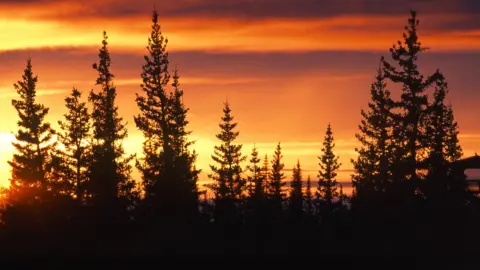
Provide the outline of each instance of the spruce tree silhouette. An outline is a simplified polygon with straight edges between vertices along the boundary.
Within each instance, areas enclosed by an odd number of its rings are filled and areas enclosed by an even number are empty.
[[[311,179],[310,175],[308,175],[306,183],[306,187],[304,197],[305,203],[306,201],[305,208],[305,212],[310,216],[314,214],[313,201],[314,200],[313,195],[311,188]]]
[[[141,113],[133,118],[137,127],[143,132],[145,139],[143,146],[143,151],[144,157],[137,162],[137,167],[141,171],[142,175],[145,192],[145,201],[148,207],[152,209],[155,215],[159,215],[168,211],[167,206],[169,197],[169,192],[173,192],[174,178],[172,177],[173,171],[173,152],[171,143],[168,119],[170,103],[167,91],[167,87],[170,82],[171,78],[168,68],[169,61],[166,49],[168,39],[163,36],[158,20],[158,12],[154,9],[152,17],[151,33],[149,37],[147,46],[148,54],[144,57],[145,63],[142,67],[142,75],[143,82],[141,86],[143,92],[146,96],[141,96],[137,93],[136,102]]]
[[[225,101],[223,111],[225,115],[221,118],[222,122],[219,126],[221,130],[216,136],[220,141],[220,145],[215,146],[212,158],[215,164],[210,165],[211,173],[207,176],[215,182],[207,186],[213,191],[215,196],[217,216],[230,216],[234,211],[235,205],[237,201],[243,198],[246,186],[246,182],[242,175],[241,162],[245,161],[247,157],[241,154],[243,144],[235,144],[235,141],[239,135],[239,131],[234,131],[238,124],[233,122],[234,118],[231,114],[230,104]]]
[[[158,12],[154,9],[152,17],[152,29],[147,45],[148,55],[144,57],[145,61],[142,74],[143,84],[142,83],[143,96],[137,94],[136,102],[141,113],[134,117],[137,128],[141,130],[144,135],[143,153],[144,157],[137,162],[137,167],[141,170],[145,192],[144,208],[153,210],[154,216],[173,218],[185,218],[195,216],[198,212],[198,189],[197,184],[199,171],[194,167],[197,156],[195,152],[191,152],[189,148],[193,143],[186,138],[192,133],[186,129],[189,123],[187,119],[188,108],[183,103],[184,92],[180,87],[178,69],[173,70],[173,78],[169,71],[169,62],[167,49],[168,39],[163,36],[158,20]],[[167,90],[170,83],[173,91]]]
[[[263,176],[261,172],[261,168],[259,165],[261,160],[260,160],[256,146],[254,145],[251,154],[250,163],[246,169],[250,174],[248,177],[248,182],[247,186],[248,194],[251,198],[255,198],[260,199],[264,197],[264,190],[265,182]]]
[[[282,208],[282,203],[286,196],[284,188],[286,184],[284,180],[285,176],[283,172],[284,167],[282,151],[281,150],[281,143],[278,143],[271,163],[271,171],[269,181],[267,182],[268,196],[274,205],[275,209],[281,212]]]
[[[103,35],[102,47],[99,51],[99,62],[93,64],[93,69],[97,71],[98,77],[95,84],[101,87],[98,93],[91,90],[89,100],[92,104],[93,136],[92,161],[90,171],[90,179],[87,192],[91,194],[93,204],[96,208],[99,222],[109,223],[126,218],[128,207],[132,205],[138,198],[138,193],[135,188],[135,182],[131,177],[131,167],[130,162],[134,156],[125,156],[122,142],[127,136],[126,124],[123,122],[123,118],[118,115],[118,108],[115,104],[116,94],[116,88],[113,81],[114,76],[110,71],[111,60],[107,42],[108,36],[104,30]]]
[[[320,169],[318,175],[318,190],[316,195],[317,199],[317,209],[321,212],[329,212],[334,211],[335,201],[339,196],[336,177],[337,176],[337,172],[341,165],[338,161],[339,157],[335,155],[333,151],[335,146],[333,134],[330,123],[328,124],[325,137],[323,142],[322,155],[318,157]]]
[[[48,168],[51,161],[51,153],[56,144],[52,140],[54,132],[49,123],[44,120],[49,111],[45,106],[36,102],[36,87],[38,80],[37,76],[33,75],[31,59],[29,58],[21,80],[14,84],[15,89],[20,97],[20,100],[12,100],[12,105],[16,110],[20,119],[18,122],[19,129],[15,135],[16,142],[12,143],[16,151],[13,156],[13,160],[8,162],[12,169],[12,176],[10,180],[10,199],[28,204],[33,204],[38,201],[42,201],[47,196],[52,186],[52,179],[49,179],[49,172]]]
[[[443,74],[439,73],[440,74],[435,83],[435,87],[433,95],[433,100],[428,109],[427,128],[426,132],[428,136],[427,140],[427,144],[429,148],[429,154],[425,161],[428,172],[423,190],[427,200],[435,207],[440,207],[444,212],[446,207],[451,208],[458,208],[464,206],[467,195],[466,190],[467,188],[465,178],[455,172],[453,166],[454,162],[460,159],[462,155],[462,149],[458,142],[458,124],[454,119],[452,107],[445,104],[445,100],[448,93],[448,86]]]
[[[183,213],[187,217],[195,217],[198,213],[198,201],[199,197],[198,182],[198,176],[201,171],[196,169],[195,163],[197,158],[196,150],[190,151],[189,147],[193,146],[194,142],[188,140],[187,136],[193,132],[186,130],[189,123],[187,119],[187,114],[189,110],[183,103],[183,98],[184,92],[180,87],[178,71],[176,68],[173,73],[173,81],[172,86],[174,90],[170,95],[170,112],[168,116],[170,128],[173,159],[173,176],[177,180],[173,186],[178,188],[178,192],[174,198],[169,200],[171,204],[175,199],[179,208],[175,209],[177,213]]]
[[[55,151],[53,169],[53,176],[56,180],[58,193],[73,197],[82,205],[88,196],[86,188],[88,180],[88,169],[90,168],[92,155],[91,148],[91,126],[90,115],[86,106],[86,102],[81,102],[81,92],[73,87],[70,96],[65,98],[65,104],[68,111],[64,116],[65,121],[58,121],[61,130],[58,133],[57,141],[63,146],[63,150],[58,148]]]
[[[400,175],[394,177],[409,180],[410,186],[407,191],[411,197],[419,184],[421,177],[417,172],[422,166],[423,161],[421,157],[426,149],[425,141],[426,119],[428,100],[426,91],[437,79],[440,75],[438,71],[426,78],[419,72],[417,61],[420,53],[427,49],[420,43],[417,31],[419,23],[415,11],[410,11],[411,16],[408,20],[408,24],[405,28],[406,32],[403,35],[404,39],[390,49],[391,56],[398,68],[388,62],[382,57],[383,70],[386,78],[390,79],[394,83],[399,83],[402,87],[401,101],[395,103],[395,109],[401,111],[393,116],[398,119],[398,126],[395,127],[393,135],[397,145],[396,149],[397,155],[401,157],[401,160],[395,162],[395,166],[400,166]]]
[[[268,154],[265,154],[263,162],[262,171],[262,175],[264,182],[263,190],[263,194],[266,196],[268,193],[268,182],[270,178],[270,170],[269,163]]]
[[[369,111],[361,110],[362,119],[359,126],[360,132],[355,135],[361,146],[354,149],[358,154],[356,160],[352,160],[354,171],[352,178],[352,185],[355,190],[355,195],[356,205],[364,203],[365,207],[369,208],[380,202],[378,200],[385,199],[387,191],[391,185],[392,179],[392,172],[391,165],[394,160],[394,144],[392,138],[392,131],[395,125],[393,114],[394,101],[392,100],[390,91],[388,90],[382,70],[379,68],[374,82],[371,84],[370,95],[371,100],[368,104]],[[368,203],[370,200],[372,204]]]
[[[299,159],[297,163],[293,169],[293,173],[292,177],[289,197],[290,205],[290,209],[292,214],[295,219],[301,219],[303,215],[303,205],[304,201],[302,187],[302,172]]]
[[[13,85],[20,98],[11,101],[19,116],[18,127],[13,144],[15,151],[12,160],[8,162],[11,167],[10,185],[6,191],[5,207],[1,209],[1,223],[7,226],[7,234],[6,243],[10,243],[7,248],[10,252],[29,253],[42,253],[47,252],[54,248],[54,237],[55,225],[61,226],[63,215],[59,210],[62,202],[55,200],[54,188],[57,184],[51,174],[52,152],[56,144],[53,139],[54,131],[45,119],[50,109],[36,101],[38,77],[33,74],[31,60],[29,57],[21,79]],[[42,250],[41,243],[47,245]],[[57,230],[57,235],[61,233]]]

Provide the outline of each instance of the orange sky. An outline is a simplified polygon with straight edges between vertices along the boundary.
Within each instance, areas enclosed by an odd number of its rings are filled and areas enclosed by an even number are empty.
[[[179,68],[186,103],[191,109],[189,117],[199,157],[198,166],[203,169],[202,182],[206,178],[224,101],[228,98],[241,133],[239,139],[244,145],[244,153],[249,154],[254,141],[262,156],[267,153],[270,157],[277,142],[282,141],[286,168],[291,169],[299,158],[305,173],[315,178],[320,150],[326,125],[331,122],[337,143],[337,152],[343,165],[338,180],[348,182],[356,142],[354,137],[360,118],[360,109],[367,105],[369,90],[380,56],[388,56],[388,48],[400,38],[410,8],[418,9],[421,22],[420,31],[421,42],[432,49],[420,59],[422,71],[429,72],[439,67],[447,77],[451,91],[450,99],[461,128],[461,141],[466,157],[480,150],[480,125],[476,119],[480,112],[477,102],[480,97],[476,80],[480,73],[477,62],[480,57],[480,25],[477,21],[480,5],[468,0],[456,2],[441,0],[442,4],[419,0],[393,1],[380,5],[374,0],[317,1],[309,0],[257,1],[177,0],[174,6],[166,1],[156,2],[164,32],[168,38],[171,63]],[[142,137],[133,124],[133,115],[138,112],[133,98],[139,90],[141,67],[150,26],[150,18],[153,1],[82,1],[52,1],[30,0],[20,4],[10,1],[0,1],[0,146],[0,184],[6,183],[9,176],[8,161],[12,154],[12,133],[16,128],[17,116],[10,99],[17,97],[12,84],[20,78],[28,55],[32,57],[34,72],[39,77],[38,100],[50,108],[49,121],[55,125],[65,111],[62,99],[75,86],[86,93],[94,86],[95,72],[90,65],[96,61],[103,30],[108,32],[112,57],[112,71],[116,76],[120,112],[128,123],[129,137],[125,142],[127,152],[140,154]]]

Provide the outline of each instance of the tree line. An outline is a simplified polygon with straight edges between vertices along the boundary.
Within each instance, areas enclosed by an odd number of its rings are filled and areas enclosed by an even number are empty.
[[[458,141],[459,128],[447,99],[449,90],[446,78],[439,69],[432,74],[421,74],[417,59],[426,49],[419,40],[417,13],[412,11],[401,40],[390,48],[390,58],[381,57],[370,88],[370,101],[361,112],[362,119],[356,137],[358,141],[357,158],[353,159],[354,172],[352,176],[353,194],[347,197],[336,179],[340,165],[335,150],[333,127],[329,124],[326,129],[318,162],[319,168],[316,179],[305,178],[299,161],[295,164],[289,187],[286,181],[281,143],[277,145],[272,158],[260,156],[255,144],[249,155],[243,154],[243,145],[236,142],[239,132],[229,103],[225,102],[208,177],[213,181],[207,187],[214,195],[213,201],[202,197],[198,182],[200,170],[196,166],[195,142],[189,139],[188,107],[184,103],[179,70],[170,68],[167,39],[163,34],[154,9],[151,28],[141,73],[142,83],[135,100],[140,112],[133,119],[144,138],[141,157],[126,155],[121,142],[128,136],[125,121],[119,114],[116,99],[115,75],[110,70],[111,63],[107,33],[103,32],[103,39],[97,62],[91,66],[97,73],[96,85],[99,89],[88,92],[89,111],[82,92],[74,87],[64,101],[66,111],[57,131],[44,119],[50,110],[36,101],[36,78],[29,58],[21,79],[14,85],[19,97],[11,101],[19,116],[13,159],[9,162],[12,174],[9,187],[3,190],[5,201],[1,212],[3,248],[6,252],[160,253],[177,252],[206,252],[201,245],[214,252],[289,253],[306,252],[300,246],[309,246],[311,252],[377,252],[391,254],[405,249],[444,251],[465,240],[464,230],[478,226],[478,198],[467,187],[464,172],[457,169],[454,163],[462,157],[462,149]],[[401,97],[393,97],[389,86],[401,86]],[[137,182],[131,176],[134,165],[141,173],[141,181]],[[474,245],[462,244],[474,250]],[[437,238],[443,241],[439,246]]]

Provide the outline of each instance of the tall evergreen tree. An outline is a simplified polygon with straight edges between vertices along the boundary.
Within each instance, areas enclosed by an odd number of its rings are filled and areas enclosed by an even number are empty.
[[[158,20],[158,12],[154,9],[152,17],[152,28],[147,47],[148,53],[144,58],[145,62],[141,76],[143,80],[142,88],[144,96],[137,94],[136,102],[141,112],[134,119],[137,127],[143,132],[145,139],[143,146],[143,158],[137,162],[137,167],[141,170],[145,192],[145,200],[148,207],[152,207],[158,215],[171,214],[177,215],[196,212],[199,194],[197,184],[199,170],[195,169],[196,154],[188,149],[193,143],[186,138],[192,133],[186,129],[189,123],[187,119],[188,108],[183,103],[184,92],[180,87],[178,71],[174,70],[173,79],[168,69],[169,63],[167,48],[168,39],[163,36]],[[171,82],[173,92],[167,89]]]
[[[299,160],[298,160],[296,165],[293,169],[293,173],[291,182],[290,193],[289,200],[290,198],[290,207],[293,214],[298,217],[299,216],[303,213],[303,200],[304,202],[302,187],[302,172]]]
[[[234,118],[231,114],[230,104],[226,102],[223,109],[224,115],[221,119],[222,123],[218,125],[222,131],[215,136],[221,141],[221,145],[215,146],[212,158],[216,164],[210,166],[212,172],[209,176],[214,182],[210,187],[213,191],[217,199],[228,199],[233,200],[241,198],[246,186],[245,180],[243,179],[242,174],[241,162],[246,161],[246,156],[241,155],[242,144],[235,144],[235,141],[239,135],[239,131],[234,131],[238,124],[233,122]]]
[[[10,180],[10,199],[15,200],[19,200],[24,203],[28,204],[43,200],[52,187],[52,182],[49,178],[48,166],[51,161],[51,153],[55,146],[52,140],[54,132],[49,123],[45,121],[45,117],[48,113],[50,109],[36,102],[36,86],[38,81],[38,77],[33,75],[31,59],[29,58],[21,80],[14,84],[14,87],[20,97],[18,100],[12,100],[12,105],[16,110],[20,119],[17,121],[19,128],[15,136],[16,141],[12,143],[16,151],[13,156],[13,160],[8,162],[12,169],[12,176]]]
[[[81,92],[74,87],[70,95],[65,98],[65,104],[68,111],[64,116],[65,121],[58,121],[61,130],[58,134],[57,140],[64,148],[56,150],[54,169],[56,181],[60,186],[60,190],[68,195],[75,197],[80,202],[84,200],[88,194],[86,192],[86,185],[88,181],[88,171],[91,161],[91,147],[90,143],[91,135],[91,130],[90,115],[87,110],[86,103],[81,101]]]
[[[116,88],[113,81],[114,76],[110,70],[111,61],[109,52],[106,32],[104,30],[103,35],[102,47],[99,51],[99,62],[93,64],[93,69],[97,71],[98,77],[95,84],[100,86],[101,90],[97,93],[91,90],[89,100],[93,106],[92,114],[93,126],[93,136],[94,140],[92,149],[93,153],[90,171],[90,179],[88,188],[96,205],[103,207],[111,207],[120,210],[130,201],[137,197],[135,190],[135,182],[130,178],[131,170],[130,160],[134,157],[126,157],[123,149],[122,142],[127,136],[127,131],[126,126],[123,122],[123,118],[118,115],[118,108],[115,104],[116,94]]]
[[[419,54],[426,50],[419,41],[417,30],[419,23],[415,11],[411,11],[411,16],[408,20],[408,24],[405,28],[406,32],[403,34],[404,40],[399,42],[390,49],[391,56],[393,60],[398,66],[398,68],[388,62],[382,57],[383,68],[386,78],[390,79],[392,82],[402,84],[402,89],[401,100],[394,105],[400,112],[395,116],[400,119],[399,124],[394,130],[394,135],[399,146],[397,154],[403,159],[399,162],[394,163],[402,168],[398,170],[402,174],[400,178],[412,180],[413,185],[416,186],[421,176],[416,172],[422,167],[423,159],[428,148],[425,143],[426,135],[426,125],[428,102],[426,90],[441,75],[437,72],[426,78],[421,74],[418,68],[417,62]]]
[[[353,186],[356,190],[356,196],[371,198],[373,192],[385,192],[392,179],[391,169],[391,165],[393,158],[394,145],[392,139],[392,132],[394,125],[394,120],[392,117],[392,112],[394,105],[390,92],[387,88],[386,82],[381,69],[378,69],[375,80],[372,84],[370,90],[371,100],[368,104],[369,111],[361,110],[362,119],[359,126],[360,132],[355,134],[361,146],[355,149],[358,154],[357,160],[352,160],[354,167],[354,173],[352,176],[352,182]]]
[[[136,101],[140,114],[133,118],[138,129],[142,131],[145,138],[143,145],[143,158],[137,164],[138,169],[141,171],[145,193],[145,199],[152,208],[157,208],[163,205],[162,200],[167,200],[171,191],[173,179],[171,176],[173,164],[172,151],[169,121],[169,108],[171,104],[167,91],[167,87],[171,78],[168,68],[169,63],[167,50],[166,50],[168,39],[163,36],[158,20],[158,13],[154,9],[152,17],[152,28],[147,47],[148,55],[144,56],[145,63],[142,67],[142,77],[143,81],[141,87],[145,96],[137,94]]]
[[[323,142],[322,155],[318,157],[320,161],[319,164],[320,168],[318,176],[318,186],[317,197],[320,204],[324,204],[328,207],[332,206],[335,198],[338,198],[339,194],[337,187],[337,179],[336,181],[337,171],[341,165],[338,161],[339,157],[335,155],[333,151],[335,146],[333,134],[330,123],[328,124],[325,137]]]
[[[283,156],[281,150],[281,145],[282,144],[278,143],[274,154],[273,159],[271,162],[272,165],[270,177],[268,183],[268,194],[270,198],[276,201],[282,201],[285,197],[285,193],[284,189],[286,182],[284,181],[285,177],[283,171],[284,167],[284,163],[282,162]]]
[[[264,184],[265,186],[264,179],[262,173],[262,169],[259,165],[261,160],[260,160],[256,146],[254,144],[249,162],[251,163],[247,167],[247,171],[251,172],[248,178],[248,191],[250,197],[263,198],[264,194]]]

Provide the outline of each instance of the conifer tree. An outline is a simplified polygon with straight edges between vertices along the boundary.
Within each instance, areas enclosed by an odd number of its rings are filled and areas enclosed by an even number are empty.
[[[285,193],[284,188],[286,184],[284,181],[285,177],[283,171],[284,167],[284,163],[282,162],[283,156],[281,150],[281,145],[282,144],[278,143],[274,154],[273,159],[271,162],[272,165],[270,177],[268,183],[268,194],[270,198],[276,201],[281,201],[285,198]]]
[[[346,203],[348,199],[349,199],[347,195],[343,191],[343,185],[341,184],[339,184],[339,201],[340,205],[344,205],[345,201]]]
[[[293,173],[291,182],[290,193],[289,200],[290,198],[290,207],[293,214],[298,217],[302,214],[303,210],[303,200],[304,202],[302,187],[302,172],[299,160],[298,160],[296,165],[293,169]]]
[[[86,194],[86,185],[88,181],[88,171],[91,161],[91,147],[90,143],[91,135],[91,130],[90,115],[87,110],[86,103],[81,101],[81,92],[75,88],[73,88],[70,95],[64,99],[67,110],[64,121],[58,121],[61,130],[58,134],[58,142],[62,145],[64,149],[57,149],[55,157],[54,169],[56,182],[60,185],[60,190],[70,196],[74,197],[80,202],[84,200],[88,194]]]
[[[259,165],[261,160],[260,160],[256,146],[254,144],[249,162],[251,163],[247,167],[247,171],[251,172],[248,178],[248,191],[250,197],[261,198],[263,197],[264,187],[264,179],[262,173],[262,169]]]
[[[307,179],[306,186],[305,194],[306,208],[306,213],[311,214],[313,213],[313,194],[311,188],[311,181],[310,174]]]
[[[169,108],[168,121],[173,162],[173,168],[171,176],[175,181],[170,189],[172,191],[175,186],[179,192],[175,194],[177,199],[178,205],[186,207],[178,210],[186,211],[193,214],[197,213],[199,195],[198,184],[198,176],[201,170],[197,170],[195,164],[197,158],[197,154],[194,150],[190,151],[189,147],[193,145],[194,142],[188,140],[187,136],[192,133],[186,129],[189,123],[187,119],[187,114],[189,110],[183,103],[183,98],[184,92],[180,87],[178,70],[176,68],[173,73],[173,81],[172,86],[174,90],[170,93],[169,100],[170,104]]]
[[[439,73],[439,76],[435,82],[435,87],[433,95],[433,101],[429,106],[429,110],[427,132],[428,136],[427,141],[429,144],[429,165],[441,166],[445,168],[447,163],[454,162],[462,157],[462,149],[459,143],[458,137],[459,131],[458,123],[455,121],[452,106],[445,103],[445,101],[449,92],[446,80],[442,73]]]
[[[443,77],[438,80],[433,96],[435,97],[429,108],[430,114],[427,120],[428,120],[427,132],[428,136],[427,143],[429,143],[430,148],[428,160],[430,171],[437,171],[442,175],[446,174],[447,162],[445,155],[447,134],[449,127],[452,123],[446,122],[447,107],[444,102],[448,91],[446,82]]]
[[[392,139],[392,132],[394,125],[394,121],[392,117],[392,110],[394,106],[390,91],[387,88],[385,80],[381,69],[378,69],[375,80],[372,84],[370,90],[371,100],[368,104],[369,111],[361,110],[362,119],[359,126],[360,132],[355,135],[362,146],[355,149],[358,154],[357,160],[352,160],[355,172],[352,176],[352,182],[353,186],[356,190],[356,195],[362,197],[371,197],[373,192],[385,192],[391,180],[391,164],[393,157],[394,145]]]
[[[138,169],[141,170],[145,192],[145,199],[149,205],[156,208],[164,205],[160,200],[167,200],[172,189],[174,180],[172,176],[173,164],[169,119],[169,108],[171,104],[167,91],[167,87],[171,78],[168,68],[169,63],[167,50],[166,50],[168,39],[163,36],[158,20],[158,13],[154,9],[152,17],[152,28],[147,47],[148,55],[144,56],[145,63],[142,67],[142,77],[143,81],[141,87],[145,96],[137,94],[136,101],[140,114],[133,118],[138,129],[142,131],[145,138],[143,145],[143,158],[137,164]]]
[[[137,94],[136,102],[141,112],[134,119],[137,127],[143,132],[145,139],[143,147],[143,158],[136,163],[142,174],[147,207],[153,206],[157,214],[181,214],[194,213],[198,207],[198,188],[197,184],[199,171],[195,166],[197,156],[195,152],[191,152],[189,148],[193,143],[186,138],[192,133],[186,129],[188,125],[187,115],[189,110],[183,103],[184,92],[180,87],[178,70],[175,69],[172,77],[168,69],[169,63],[167,48],[168,39],[163,36],[158,20],[158,12],[154,9],[152,17],[152,29],[147,45],[148,55],[144,57],[145,61],[142,74],[143,84],[141,85],[144,95]],[[174,91],[167,91],[170,83]]]
[[[174,68],[173,77],[172,75],[173,80],[172,84],[173,90],[170,94],[169,99],[170,104],[168,112],[167,118],[170,128],[170,133],[173,157],[181,156],[194,142],[188,141],[187,136],[193,132],[186,130],[189,123],[187,119],[187,114],[189,110],[183,103],[183,99],[184,93],[180,86],[178,70]]]
[[[463,150],[459,143],[458,134],[459,136],[459,127],[454,117],[452,105],[448,105],[446,109],[446,122],[450,124],[447,125],[447,129],[446,136],[447,134],[446,142],[446,146],[445,153],[447,161],[451,163],[458,161],[463,155]]]
[[[135,199],[138,195],[135,190],[135,182],[130,178],[131,170],[130,160],[134,157],[126,157],[123,149],[122,142],[127,136],[127,131],[126,126],[123,122],[123,118],[118,115],[118,108],[115,104],[116,94],[116,88],[113,81],[114,76],[110,70],[111,61],[109,52],[106,32],[104,30],[103,35],[102,47],[99,51],[99,62],[93,64],[93,69],[97,71],[98,77],[95,84],[100,86],[101,90],[97,93],[91,90],[89,100],[92,104],[93,136],[94,140],[92,149],[93,153],[91,167],[89,171],[90,177],[88,188],[93,198],[94,203],[102,207],[112,207],[122,210],[116,206],[125,207],[128,202]]]
[[[268,194],[268,182],[270,178],[270,169],[269,165],[268,154],[265,154],[263,162],[262,171],[262,175],[264,183],[263,186],[263,193],[264,195]]]
[[[394,135],[399,147],[397,155],[402,158],[401,162],[395,162],[395,165],[402,168],[400,177],[404,179],[410,179],[412,184],[417,185],[421,175],[417,175],[417,170],[421,168],[423,162],[422,158],[425,154],[427,150],[425,143],[426,133],[426,125],[428,102],[426,90],[441,75],[437,72],[426,78],[419,72],[417,62],[419,54],[426,50],[419,41],[417,30],[419,23],[415,11],[411,11],[411,16],[408,20],[408,24],[405,28],[406,32],[403,34],[404,40],[398,41],[398,45],[393,45],[390,51],[393,61],[400,67],[398,68],[388,62],[382,57],[383,68],[386,78],[390,79],[392,82],[401,84],[402,88],[401,100],[397,102],[395,107],[401,111],[395,116],[400,119],[399,124],[394,130]]]
[[[337,187],[337,179],[336,181],[337,171],[341,165],[338,161],[339,157],[336,156],[333,151],[335,146],[333,134],[330,123],[328,124],[325,137],[323,142],[322,155],[318,157],[320,161],[319,164],[320,168],[318,176],[318,186],[317,197],[320,204],[324,204],[328,207],[332,206],[335,198],[338,198],[339,194]]]
[[[223,111],[225,115],[221,118],[222,122],[219,126],[221,130],[216,136],[221,142],[221,145],[215,146],[212,158],[216,164],[210,165],[211,173],[208,177],[215,182],[210,187],[218,200],[227,199],[232,200],[241,199],[243,193],[245,189],[246,185],[245,181],[242,176],[241,162],[246,161],[246,156],[241,155],[242,144],[235,144],[235,141],[239,135],[239,131],[234,131],[238,124],[233,122],[234,118],[231,114],[230,106],[228,102],[225,102]]]
[[[51,160],[51,153],[55,146],[52,140],[54,132],[49,123],[45,121],[45,117],[48,113],[50,109],[36,102],[36,86],[39,78],[33,74],[32,68],[31,59],[29,58],[21,80],[14,84],[14,87],[21,99],[16,100],[12,100],[12,105],[16,110],[20,119],[17,121],[19,128],[15,136],[16,141],[12,143],[16,151],[13,156],[13,160],[8,162],[12,169],[12,175],[10,181],[10,199],[15,200],[28,204],[43,200],[52,186],[52,179],[49,179],[49,172],[48,167]]]
[[[435,83],[434,98],[432,103],[429,107],[429,117],[427,120],[427,142],[429,146],[429,155],[426,161],[428,169],[427,184],[427,195],[438,196],[444,195],[452,189],[455,181],[461,188],[465,188],[461,180],[454,177],[453,168],[451,163],[461,157],[461,148],[458,144],[458,124],[454,121],[453,112],[450,106],[445,105],[445,99],[448,93],[448,86],[441,72],[439,77]]]

